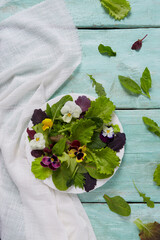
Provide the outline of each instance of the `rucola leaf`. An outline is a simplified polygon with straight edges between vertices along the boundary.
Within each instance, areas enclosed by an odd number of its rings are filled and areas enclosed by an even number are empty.
[[[144,123],[148,128],[149,131],[154,133],[155,134],[160,137],[160,128],[157,123],[152,120],[152,119],[145,117],[142,118]]]
[[[93,77],[92,75],[88,75],[92,81],[92,86],[95,87],[95,90],[98,96],[106,96],[106,93],[103,86],[101,85],[103,84],[98,83]]]
[[[111,211],[112,211],[122,216],[129,216],[131,212],[131,209],[129,205],[122,197],[118,196],[113,197],[111,198],[105,194],[104,196],[103,196],[107,203]]]
[[[101,43],[98,47],[98,49],[101,54],[105,54],[111,57],[112,56],[116,56],[116,52],[114,52],[110,46],[105,46],[102,44]]]
[[[145,224],[139,219],[136,219],[134,222],[140,231],[140,234],[139,235],[141,240],[159,240],[160,238],[160,224],[157,222]]]
[[[154,208],[154,202],[150,200],[150,197],[146,197],[146,194],[143,193],[139,191],[134,182],[133,183],[135,188],[139,194],[140,197],[142,197],[144,202],[146,202],[148,207],[153,208]]]
[[[106,8],[109,12],[109,14],[117,20],[120,20],[126,17],[131,9],[130,4],[128,1],[124,0],[100,0],[103,7]]]
[[[120,82],[124,88],[131,92],[131,93],[139,95],[142,94],[141,88],[140,87],[136,82],[128,77],[121,76],[119,75],[118,77]]]
[[[157,185],[160,186],[160,164],[158,164],[156,169],[155,170],[153,178]]]
[[[150,87],[151,89],[152,82],[150,72],[148,68],[146,67],[144,71],[140,80],[141,82],[141,87],[145,94],[150,98],[149,91]]]

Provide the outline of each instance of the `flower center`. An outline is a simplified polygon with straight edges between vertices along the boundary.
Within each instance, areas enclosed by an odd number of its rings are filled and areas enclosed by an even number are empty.
[[[108,135],[110,132],[110,130],[105,131],[107,132]]]
[[[68,117],[72,117],[70,116],[73,114],[69,113],[67,115]]]
[[[36,141],[39,141],[39,138],[37,136]]]

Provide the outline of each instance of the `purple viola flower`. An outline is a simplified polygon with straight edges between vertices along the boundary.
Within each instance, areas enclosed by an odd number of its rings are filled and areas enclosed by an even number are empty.
[[[113,140],[114,136],[114,131],[112,127],[104,125],[103,129],[100,134],[100,138],[104,143],[108,143]]]
[[[79,96],[77,100],[75,102],[78,106],[79,104],[80,109],[81,107],[82,113],[88,111],[88,109],[91,105],[91,103],[90,99],[85,96]]]
[[[41,123],[44,119],[48,118],[47,113],[46,115],[45,111],[43,111],[40,109],[35,109],[33,114],[31,120],[34,126],[35,125]]]
[[[44,167],[48,167],[54,171],[60,167],[61,165],[60,161],[59,160],[56,155],[53,154],[51,157],[45,156],[43,158],[41,162],[39,163]]]

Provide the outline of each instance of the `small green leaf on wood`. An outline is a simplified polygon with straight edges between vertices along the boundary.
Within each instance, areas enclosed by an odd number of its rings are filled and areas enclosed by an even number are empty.
[[[152,81],[149,69],[146,67],[144,71],[140,80],[141,82],[141,87],[144,93],[150,98],[150,96],[149,91],[152,85]]]
[[[114,52],[110,46],[105,46],[102,44],[101,43],[98,47],[98,49],[101,54],[105,54],[111,57],[112,56],[116,56],[116,52]]]
[[[95,87],[95,90],[98,96],[106,96],[106,93],[103,86],[101,85],[103,84],[98,83],[93,77],[93,76],[88,74],[88,75],[92,81],[92,87]]]
[[[133,80],[128,77],[121,76],[119,75],[118,77],[120,82],[124,88],[133,94],[137,94],[138,95],[142,94],[142,92],[140,86]]]
[[[108,196],[106,194],[103,196],[109,207],[111,211],[112,211],[122,216],[129,216],[131,213],[131,209],[129,205],[122,197],[118,196],[112,197],[112,198]]]
[[[149,131],[155,134],[160,137],[160,128],[157,123],[153,121],[153,120],[147,117],[144,117],[142,118],[144,123],[147,127]]]
[[[130,4],[128,1],[124,0],[100,0],[103,7],[109,12],[110,16],[114,17],[116,20],[120,20],[125,18],[128,14],[131,9]]]
[[[143,193],[139,191],[134,182],[133,180],[133,182],[134,186],[137,191],[139,194],[139,196],[143,198],[143,202],[146,202],[148,207],[153,208],[154,208],[154,202],[150,200],[150,197],[146,197],[146,194]]]
[[[160,164],[158,164],[156,169],[155,170],[153,177],[153,179],[159,187],[160,185]]]

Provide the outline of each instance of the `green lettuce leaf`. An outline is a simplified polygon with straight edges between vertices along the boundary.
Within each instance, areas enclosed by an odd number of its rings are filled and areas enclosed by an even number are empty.
[[[111,57],[112,56],[116,56],[116,52],[114,52],[110,46],[105,46],[102,44],[101,43],[98,47],[99,52],[102,54],[103,54],[107,55]]]
[[[85,176],[81,173],[77,172],[74,177],[74,183],[75,187],[78,187],[82,189],[84,188],[85,180]]]
[[[45,168],[42,166],[41,166],[40,162],[41,162],[43,157],[38,157],[40,158],[36,158],[32,163],[31,170],[35,176],[35,177],[39,179],[44,180],[52,175],[53,171],[49,168]]]
[[[52,149],[52,153],[58,156],[62,155],[63,151],[64,152],[66,145],[66,138],[64,138],[66,137],[62,138],[54,145]]]
[[[100,0],[103,7],[109,12],[110,16],[114,17],[116,20],[120,20],[125,18],[128,14],[131,9],[130,4],[128,1],[124,0]]]
[[[149,92],[149,88],[150,89],[152,85],[152,81],[149,69],[146,67],[144,71],[140,80],[141,82],[141,87],[145,94],[150,98]]]
[[[140,234],[139,235],[141,240],[159,240],[160,238],[160,224],[157,222],[144,224],[140,219],[136,219],[134,222],[140,231]]]
[[[87,147],[90,149],[100,149],[105,147],[106,145],[106,143],[102,142],[99,136],[100,136],[100,133],[98,132],[94,132],[94,133],[91,139],[92,141],[91,142],[87,144]]]
[[[154,208],[154,202],[150,200],[150,197],[146,197],[146,194],[143,193],[139,191],[134,182],[133,183],[135,188],[139,194],[139,196],[143,198],[143,202],[146,202],[148,207],[153,208]]]
[[[111,149],[107,147],[106,148],[98,150],[90,151],[88,148],[87,151],[86,162],[89,163],[95,163],[98,171],[101,174],[108,175],[112,175],[114,173],[114,169],[118,166],[119,166],[120,159],[119,158],[116,154],[116,152]]]
[[[70,138],[72,142],[72,140],[76,140],[80,141],[81,145],[85,145],[91,141],[91,138],[95,129],[96,129],[96,126],[92,120],[88,119],[81,119],[77,121],[72,125],[71,130],[71,136]]]
[[[145,117],[142,118],[144,123],[147,127],[149,131],[155,134],[160,137],[160,128],[157,123],[152,120],[152,119]]]
[[[115,109],[115,107],[112,101],[109,100],[111,99],[104,97],[106,96],[102,96],[100,97],[99,97],[94,101],[91,102],[91,106],[88,110],[85,115],[85,118],[90,117],[97,117],[101,118],[104,122],[105,123],[107,123],[111,121],[111,115]]]
[[[158,164],[156,169],[155,170],[153,177],[153,179],[159,187],[160,185],[160,164]]]
[[[139,95],[142,94],[142,91],[139,85],[133,80],[128,77],[121,76],[119,75],[118,77],[120,82],[125,89],[130,92],[130,93]]]
[[[103,197],[107,203],[109,208],[110,208],[110,210],[122,216],[129,216],[131,213],[131,209],[129,205],[122,197],[118,196],[112,197],[112,198],[105,194],[104,195]]]
[[[92,87],[95,87],[95,90],[98,96],[106,96],[106,93],[104,87],[103,88],[102,84],[98,83],[93,77],[92,75],[88,75],[92,81]]]
[[[89,163],[85,164],[85,168],[88,172],[90,176],[96,179],[103,179],[108,178],[113,175],[113,173],[111,174],[101,174],[98,170],[96,164],[92,162],[93,163]]]
[[[112,128],[113,126],[114,132],[115,133],[121,132],[120,131],[120,129],[119,125],[116,124],[116,125],[111,124]]]
[[[55,119],[56,118],[57,118],[61,117],[61,113],[60,111],[61,109],[67,101],[73,101],[73,98],[69,95],[65,95],[67,96],[62,97],[57,103],[53,104],[51,108],[52,117],[53,123]]]

